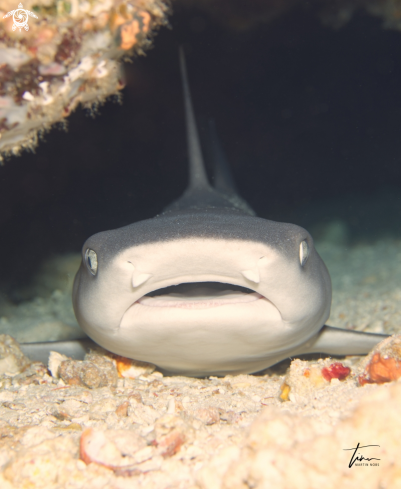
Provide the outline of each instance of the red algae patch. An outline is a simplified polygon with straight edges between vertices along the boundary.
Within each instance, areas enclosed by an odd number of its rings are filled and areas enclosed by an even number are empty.
[[[350,368],[345,366],[341,363],[340,362],[336,362],[327,367],[324,367],[321,372],[325,380],[330,381],[333,379],[337,379],[341,381],[345,380],[350,374],[351,373],[351,369]]]

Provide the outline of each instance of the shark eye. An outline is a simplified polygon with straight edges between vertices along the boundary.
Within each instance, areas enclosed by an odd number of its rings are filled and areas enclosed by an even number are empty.
[[[96,252],[91,249],[88,248],[85,253],[85,261],[88,268],[91,273],[94,277],[97,273],[98,263],[97,256]]]
[[[299,250],[299,258],[301,266],[304,266],[308,259],[309,255],[309,246],[306,240],[304,240],[300,243]]]

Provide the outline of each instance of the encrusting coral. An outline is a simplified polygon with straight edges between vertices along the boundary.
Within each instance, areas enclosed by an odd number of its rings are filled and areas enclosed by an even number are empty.
[[[101,103],[109,96],[117,93],[124,85],[120,69],[120,61],[133,52],[141,54],[150,46],[152,35],[159,26],[167,23],[168,5],[164,0],[91,0],[27,0],[17,6],[17,0],[2,0],[0,7],[0,154],[17,154],[24,147],[32,147],[36,144],[38,132],[67,117],[80,103],[89,107]],[[15,23],[13,11],[27,18],[26,27],[20,28]]]

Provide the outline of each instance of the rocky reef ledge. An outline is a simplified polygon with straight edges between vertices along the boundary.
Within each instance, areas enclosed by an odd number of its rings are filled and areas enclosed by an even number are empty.
[[[55,123],[63,121],[80,104],[93,110],[109,96],[117,94],[125,86],[120,66],[121,61],[134,53],[141,54],[151,45],[152,37],[159,26],[167,24],[168,4],[162,0],[127,1],[123,0],[96,0],[91,2],[79,0],[25,0],[20,8],[15,0],[3,0],[0,7],[0,157],[9,154],[17,154],[24,148],[33,148],[37,143],[38,135]],[[13,14],[6,15],[17,10],[27,24],[21,27],[22,20],[15,23]]]

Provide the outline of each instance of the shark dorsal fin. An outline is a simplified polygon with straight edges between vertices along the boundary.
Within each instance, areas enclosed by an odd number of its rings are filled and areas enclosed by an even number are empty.
[[[182,80],[186,119],[187,142],[189,157],[189,181],[188,190],[194,190],[209,189],[210,187],[206,173],[196,124],[194,114],[189,86],[184,51],[181,46],[179,52],[181,76]]]
[[[230,185],[231,180],[226,182],[225,187],[221,181],[220,188],[213,188],[209,183],[204,164],[197,127],[194,114],[191,98],[186,67],[184,51],[180,46],[179,55],[184,98],[189,166],[189,181],[188,186],[181,197],[164,209],[163,214],[168,212],[199,211],[203,211],[206,209],[223,209],[232,212],[239,212],[252,215],[255,215],[248,205],[236,194],[234,185]],[[229,168],[220,169],[220,180],[229,175]],[[220,160],[219,156],[222,151],[220,147],[220,152],[215,159]],[[216,161],[221,166],[223,162]]]

